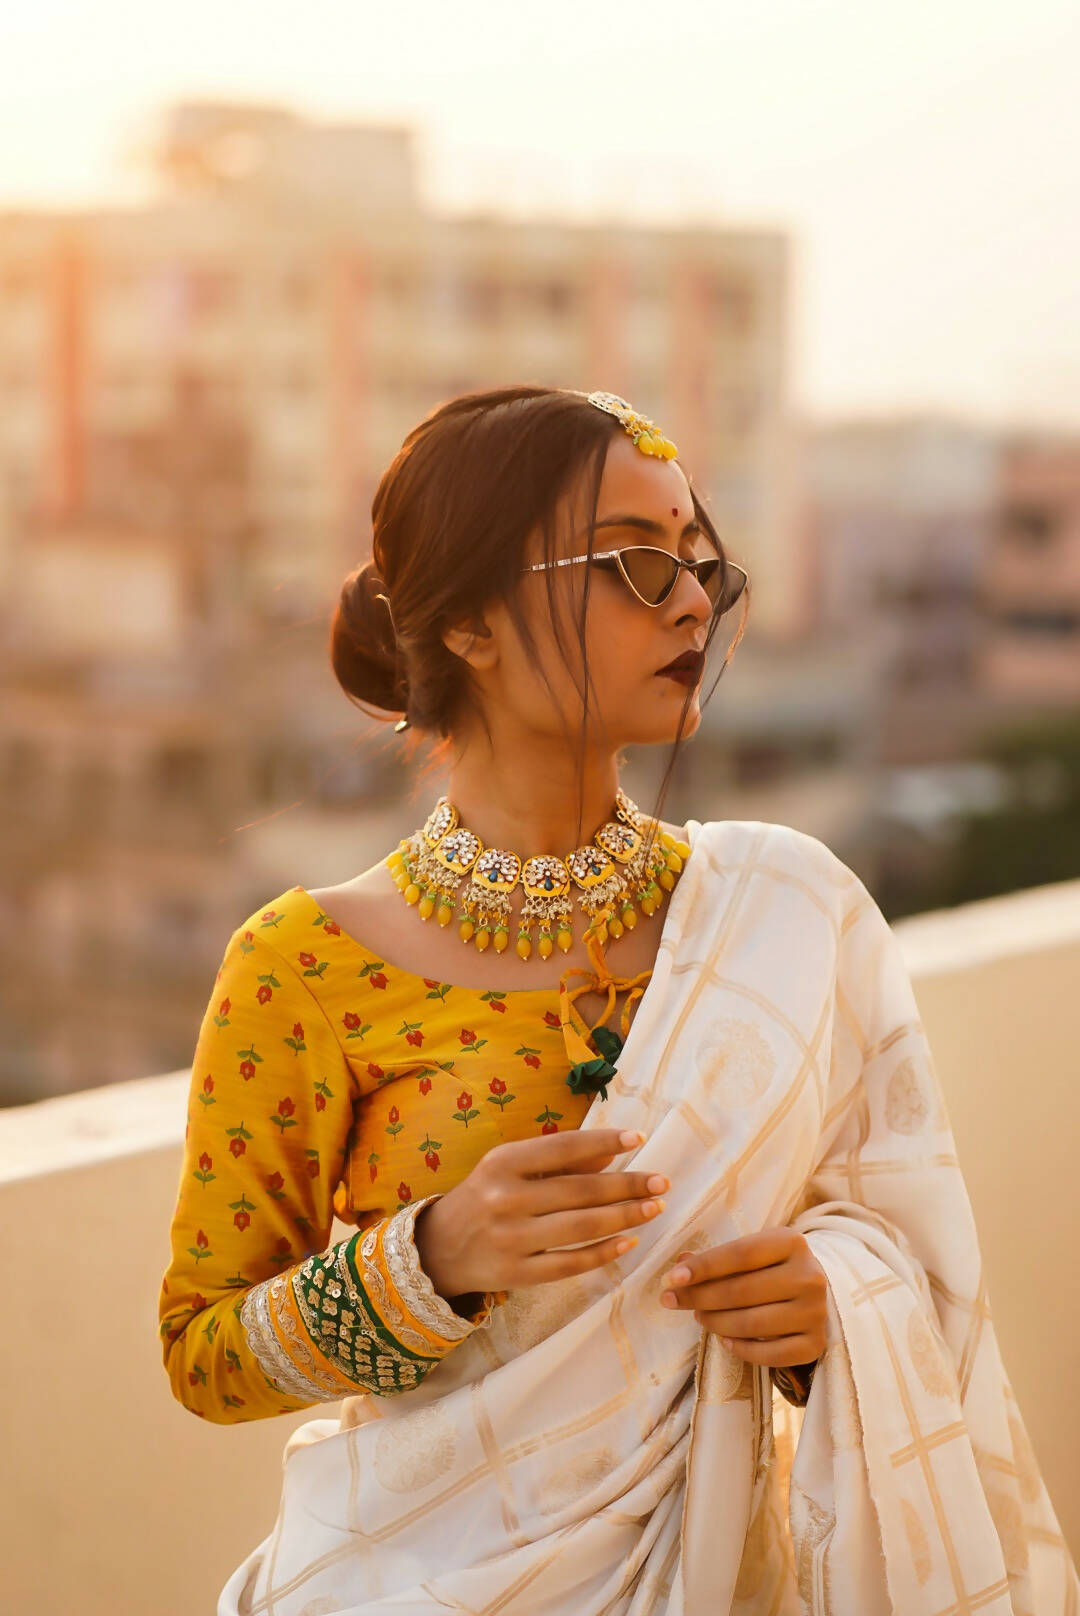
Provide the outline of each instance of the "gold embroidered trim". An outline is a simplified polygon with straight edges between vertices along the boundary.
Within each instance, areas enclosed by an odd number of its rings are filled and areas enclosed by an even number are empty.
[[[414,1323],[397,1305],[389,1293],[385,1276],[376,1255],[379,1226],[375,1226],[365,1234],[356,1249],[358,1254],[357,1267],[361,1271],[364,1286],[369,1295],[372,1307],[387,1328],[402,1345],[427,1356],[437,1356],[440,1350],[439,1344],[415,1328]]]
[[[383,1247],[389,1276],[406,1305],[419,1322],[445,1340],[457,1343],[478,1327],[456,1313],[449,1303],[435,1291],[432,1281],[422,1267],[413,1236],[416,1217],[423,1207],[439,1197],[433,1195],[407,1205],[390,1218],[383,1232]]]
[[[240,1315],[247,1346],[269,1380],[282,1392],[310,1402],[326,1400],[322,1385],[301,1372],[281,1347],[270,1318],[270,1288],[284,1276],[277,1275],[252,1287],[248,1292],[241,1306]]]
[[[277,1275],[270,1281],[269,1298],[271,1321],[288,1341],[295,1355],[310,1375],[312,1382],[320,1387],[321,1400],[335,1400],[350,1393],[356,1387],[353,1377],[345,1373],[338,1364],[334,1354],[326,1351],[318,1333],[312,1332],[312,1339],[318,1342],[332,1366],[329,1370],[318,1362],[310,1341],[302,1335],[296,1314],[295,1289],[290,1283],[290,1275],[286,1272]]]

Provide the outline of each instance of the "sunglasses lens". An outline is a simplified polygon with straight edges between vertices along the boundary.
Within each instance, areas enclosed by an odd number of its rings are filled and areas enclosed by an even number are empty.
[[[660,605],[673,588],[679,569],[671,555],[657,548],[637,546],[623,549],[620,553],[621,565],[631,586],[641,598],[651,605]],[[722,616],[738,602],[747,581],[745,571],[734,565],[728,565],[718,556],[711,554],[698,560],[695,565],[696,577],[714,606],[719,604]]]
[[[641,597],[651,605],[659,604],[671,589],[678,569],[671,556],[660,550],[642,546],[625,549],[621,553],[621,560],[627,576],[632,586]]]
[[[709,584],[705,586],[714,602],[721,601],[721,610],[720,615],[724,615],[736,605],[743,593],[747,582],[747,575],[744,570],[734,565],[719,567],[715,588],[710,589]]]

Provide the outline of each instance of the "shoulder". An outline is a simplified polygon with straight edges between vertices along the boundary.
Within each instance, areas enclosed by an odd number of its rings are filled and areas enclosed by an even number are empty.
[[[728,868],[751,860],[764,870],[772,869],[786,877],[811,881],[822,890],[840,896],[853,894],[863,887],[860,878],[823,840],[807,832],[783,823],[753,820],[713,820],[702,823],[699,837],[713,860]]]
[[[319,908],[302,886],[293,886],[271,897],[251,911],[234,929],[229,940],[229,950],[247,954],[272,952],[292,962],[311,940]]]

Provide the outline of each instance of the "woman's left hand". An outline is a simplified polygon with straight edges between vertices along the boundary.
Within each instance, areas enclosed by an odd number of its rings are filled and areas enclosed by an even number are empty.
[[[826,1347],[826,1276],[802,1234],[785,1225],[760,1231],[699,1253],[681,1252],[671,1270],[664,1276],[661,1304],[691,1310],[704,1328],[719,1335],[729,1348],[745,1361],[779,1367],[815,1363]],[[681,1279],[677,1278],[680,1267],[689,1273]]]

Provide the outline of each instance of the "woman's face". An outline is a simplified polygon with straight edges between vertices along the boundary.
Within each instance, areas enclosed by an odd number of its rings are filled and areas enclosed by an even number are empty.
[[[495,665],[479,672],[487,701],[538,738],[562,737],[560,711],[576,738],[582,713],[580,654],[576,628],[587,571],[590,575],[585,634],[591,682],[589,740],[612,752],[628,744],[663,744],[674,738],[684,704],[691,698],[682,733],[692,735],[701,720],[698,699],[701,674],[692,693],[686,684],[656,672],[686,651],[702,649],[712,612],[711,602],[693,574],[682,571],[666,600],[655,608],[640,602],[617,572],[581,563],[523,575],[521,601],[556,695],[550,695],[503,607],[496,605],[483,613],[494,638]],[[597,504],[594,550],[598,552],[636,544],[649,544],[687,559],[715,555],[715,549],[697,525],[687,480],[677,461],[646,456],[622,433],[609,447]],[[587,490],[580,485],[569,493],[558,515],[557,556],[584,555],[588,540]],[[555,643],[547,594],[547,578],[552,580],[564,641],[578,684]],[[542,560],[542,541],[537,534],[525,560]]]

